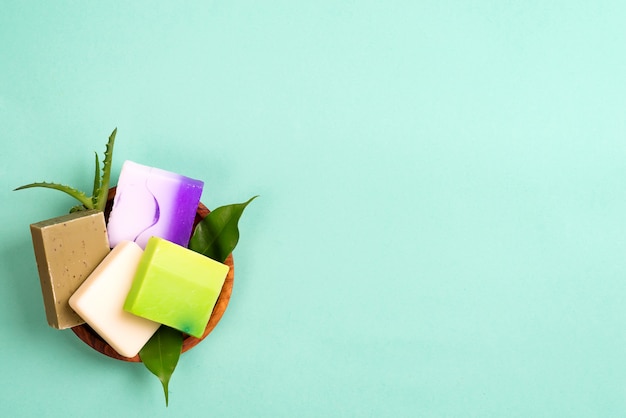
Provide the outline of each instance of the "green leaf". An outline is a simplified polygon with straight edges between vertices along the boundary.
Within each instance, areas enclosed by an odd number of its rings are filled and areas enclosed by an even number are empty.
[[[35,187],[41,187],[59,190],[68,194],[78,200],[81,204],[71,208],[70,212],[87,209],[95,209],[104,210],[107,201],[112,163],[113,147],[117,131],[116,127],[109,138],[106,147],[101,179],[100,176],[100,163],[97,153],[95,158],[96,162],[95,173],[93,185],[93,194],[89,197],[84,192],[68,186],[57,183],[43,182],[33,183],[16,188],[14,191]]]
[[[94,202],[94,208],[102,210],[105,208],[108,194],[112,164],[113,150],[117,131],[116,127],[109,137],[104,155],[102,177],[99,182],[100,186],[93,196]]]
[[[219,207],[209,213],[196,227],[190,241],[189,248],[212,259],[220,262],[224,262],[228,256],[235,248],[239,239],[239,235],[238,222],[245,208],[256,196],[254,196],[245,203],[235,204]]]
[[[53,189],[61,191],[71,196],[80,202],[85,208],[89,209],[93,209],[93,203],[91,199],[83,192],[69,186],[56,183],[46,182],[37,182],[15,188],[14,191],[37,187]]]
[[[83,205],[77,205],[73,207],[72,207],[69,212],[72,213],[85,210],[88,209]]]
[[[100,171],[100,163],[99,158],[97,153],[93,153],[95,154],[95,170],[93,186],[92,193],[92,197],[96,195],[101,186]]]
[[[164,392],[166,405],[168,405],[168,384],[178,362],[182,349],[183,337],[181,332],[162,324],[157,331],[144,346],[139,353],[141,359],[146,368],[156,376],[158,377],[162,384]]]

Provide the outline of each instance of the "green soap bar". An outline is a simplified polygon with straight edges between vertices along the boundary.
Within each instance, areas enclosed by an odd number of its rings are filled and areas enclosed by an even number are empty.
[[[123,308],[132,314],[164,324],[198,338],[202,336],[225,280],[229,267],[193,251],[158,237],[151,237],[148,241]]]
[[[110,251],[103,211],[92,210],[77,212],[30,225],[32,239],[40,280],[46,316],[49,325],[54,328],[61,329],[69,328],[85,322],[71,309],[68,302],[70,297]]]

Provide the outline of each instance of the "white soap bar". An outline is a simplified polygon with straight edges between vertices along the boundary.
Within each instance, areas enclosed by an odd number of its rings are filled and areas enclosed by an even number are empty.
[[[143,254],[143,250],[136,243],[125,241],[117,245],[105,258],[71,297],[68,302],[72,308],[88,324],[114,349],[121,355],[125,357],[134,357],[156,331],[160,327],[159,323],[139,317],[124,311],[123,306],[133,280],[139,262]]]
[[[110,245],[114,246],[119,242],[127,240],[136,242],[141,248],[145,248],[147,242],[150,237],[156,236],[186,247],[191,235],[196,212],[201,196],[203,188],[203,182],[164,170],[135,163],[131,161],[125,161],[121,170],[113,205],[108,221],[107,228]]]

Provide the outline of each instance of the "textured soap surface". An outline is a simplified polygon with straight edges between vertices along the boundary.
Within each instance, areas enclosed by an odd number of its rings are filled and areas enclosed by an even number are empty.
[[[75,313],[68,304],[69,298],[110,251],[106,230],[104,216],[101,211],[92,210],[77,212],[30,225],[33,244],[40,280],[46,316],[49,325],[54,328],[61,329],[69,328],[84,323],[80,316]]]
[[[141,248],[145,248],[148,239],[152,236],[160,237],[186,247],[191,235],[196,211],[202,194],[203,182],[164,170],[135,163],[131,161],[125,161],[121,170],[111,213],[107,224],[110,245],[115,247],[119,242],[127,240],[136,242]]]
[[[97,267],[72,296],[69,301],[71,307],[114,349],[121,355],[127,357],[134,357],[156,331],[161,324],[130,314],[124,310],[123,306],[143,253],[142,249],[134,242],[124,241],[117,245]]]
[[[134,314],[169,326],[196,337],[201,337],[223,286],[229,267],[188,249],[160,238],[154,237],[149,240],[138,267],[132,286],[123,308]]]

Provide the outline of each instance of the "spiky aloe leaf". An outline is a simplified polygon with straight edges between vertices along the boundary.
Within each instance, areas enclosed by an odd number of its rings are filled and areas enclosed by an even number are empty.
[[[116,127],[109,137],[104,155],[105,157],[103,161],[102,177],[99,183],[100,183],[98,190],[94,194],[92,198],[93,200],[93,205],[95,209],[104,210],[106,203],[108,194],[112,164],[112,160],[114,144],[117,131]]]
[[[102,171],[102,175],[100,178],[100,161],[97,152],[95,158],[95,173],[93,185],[93,194],[89,197],[83,192],[71,187],[57,183],[47,182],[43,182],[33,183],[16,188],[15,191],[34,187],[41,187],[59,190],[68,194],[78,200],[81,204],[71,208],[70,212],[87,209],[95,209],[104,210],[107,201],[111,170],[113,149],[117,128],[115,128],[109,138],[106,146],[104,162]]]
[[[37,182],[18,187],[14,191],[37,187],[40,187],[58,190],[63,192],[71,196],[77,200],[87,209],[94,209],[92,199],[83,192],[69,186],[57,183],[47,182]]]
[[[100,169],[100,165],[99,158],[97,153],[93,153],[95,154],[95,170],[93,186],[92,193],[92,198],[96,195],[101,186]]]
[[[76,205],[70,209],[69,213],[72,213],[80,211],[86,210],[85,206],[81,205]]]

